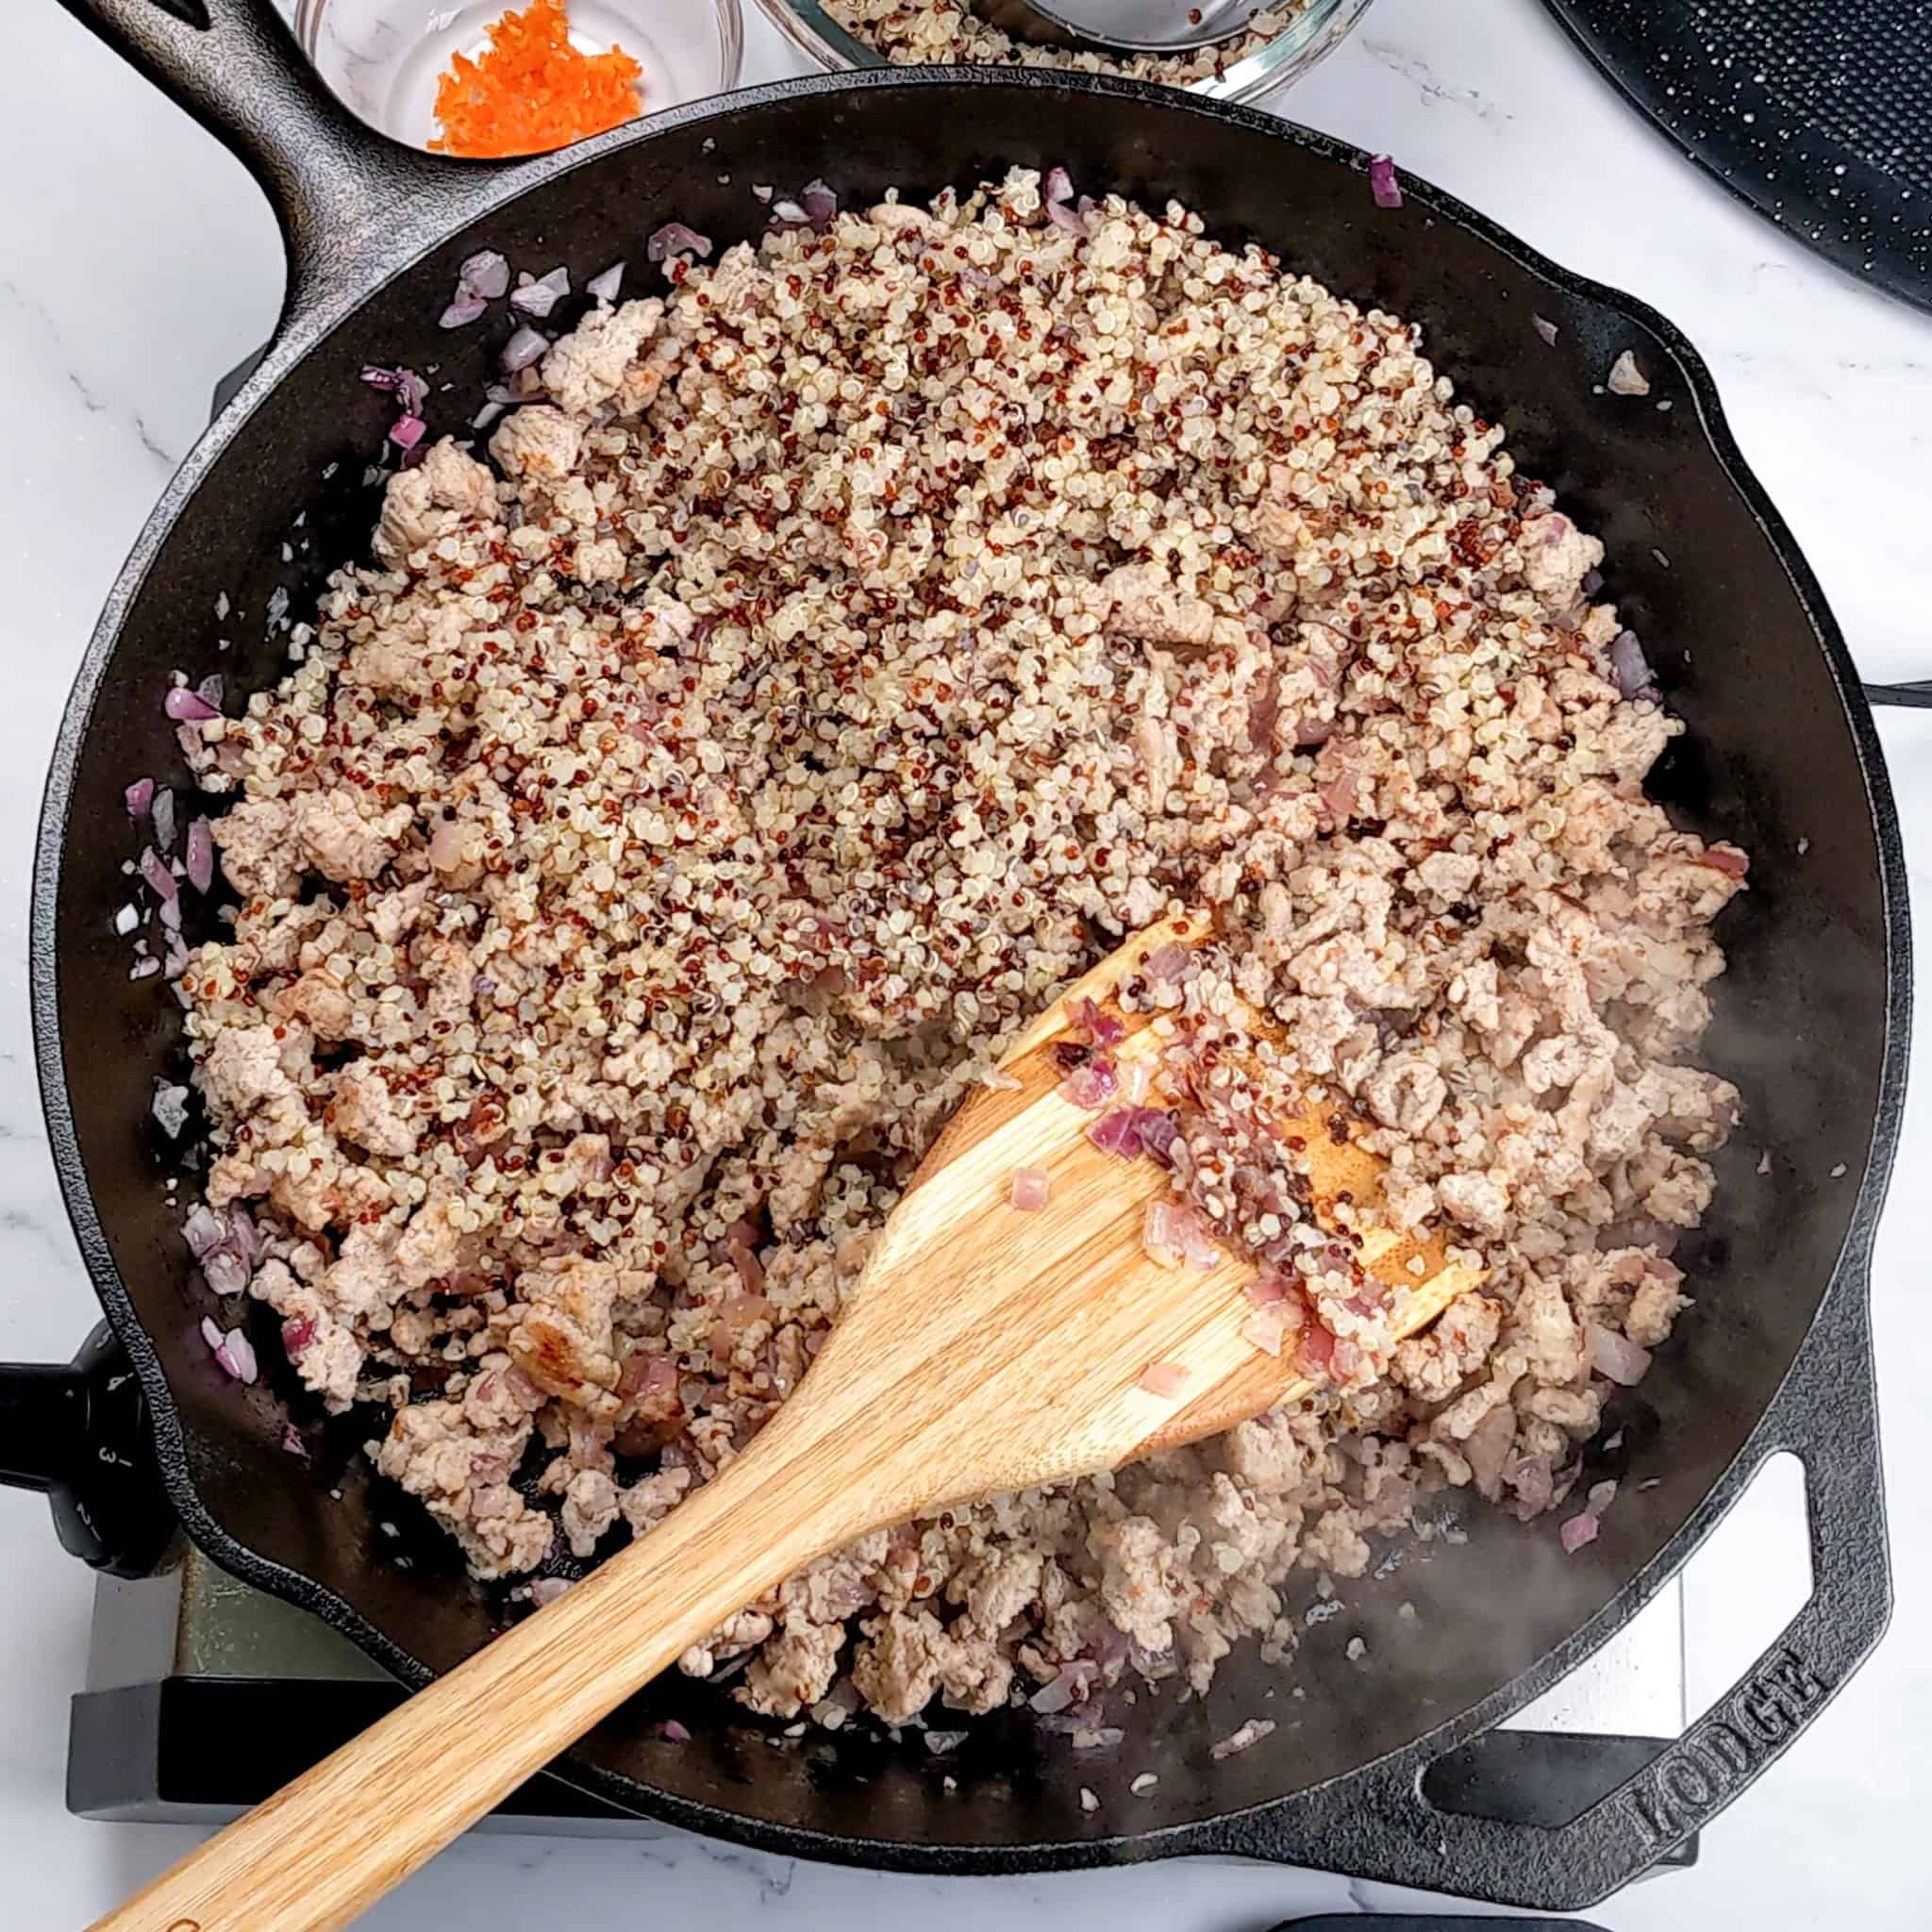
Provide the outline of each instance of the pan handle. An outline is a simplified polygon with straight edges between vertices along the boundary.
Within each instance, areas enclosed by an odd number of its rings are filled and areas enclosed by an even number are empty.
[[[494,191],[502,171],[407,147],[369,128],[328,90],[268,0],[61,0],[72,13],[231,148],[264,189],[283,232],[291,277],[278,333],[287,333],[301,320],[328,321],[330,309],[360,296],[378,265],[407,258],[411,238],[429,239],[454,225],[466,202],[479,207]]]
[[[1814,1587],[1811,1597],[1751,1670],[1651,1764],[1566,1824],[1551,1827],[1444,1812],[1424,1795],[1424,1774],[1449,1745],[1440,1739],[1408,1747],[1358,1773],[1235,1822],[1206,1849],[1323,1866],[1359,1877],[1541,1910],[1574,1911],[1591,1906],[1637,1876],[1706,1824],[1767,1769],[1817,1716],[1875,1646],[1889,1623],[1891,1603],[1870,1316],[1868,1253],[1842,1265],[1790,1374],[1740,1458],[1746,1470],[1787,1449],[1805,1462]]]

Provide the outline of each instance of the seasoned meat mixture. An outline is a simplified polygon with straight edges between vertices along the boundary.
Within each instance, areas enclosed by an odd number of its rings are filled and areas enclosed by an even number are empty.
[[[1740,886],[1744,855],[1674,828],[1640,788],[1675,724],[1627,670],[1614,612],[1588,594],[1600,555],[1424,358],[1417,328],[1205,236],[1197,217],[1105,201],[1071,225],[1048,219],[1036,174],[924,208],[892,202],[673,269],[667,296],[600,307],[541,362],[541,391],[475,453],[444,441],[390,481],[372,563],[337,575],[278,688],[188,730],[238,909],[231,939],[197,949],[182,980],[197,1082],[214,1124],[207,1208],[258,1227],[249,1283],[321,1406],[370,1405],[375,1462],[458,1539],[479,1577],[522,1579],[539,1601],[626,1533],[647,1530],[741,1449],[804,1374],[915,1161],[1017,1028],[1125,933],[1181,904],[1213,907],[1225,936],[1155,995],[1198,1018],[1224,981],[1282,1026],[1299,1075],[1324,1083],[1391,1160],[1387,1211],[1474,1248],[1491,1273],[1429,1332],[1388,1350],[1324,1327],[1335,1389],[1181,1455],[880,1532],[801,1573],[682,1659],[777,1717],[1076,1706],[1127,1671],[1203,1686],[1234,1642],[1292,1648],[1283,1592],[1295,1569],[1349,1576],[1465,1485],[1528,1519],[1565,1498],[1611,1380],[1634,1381],[1683,1304],[1670,1245],[1704,1213],[1735,1092],[1691,1062],[1722,961],[1710,923]],[[1223,1233],[1264,1249],[1277,1238],[1285,1162],[1206,1081],[1179,1117],[1180,1181]]]

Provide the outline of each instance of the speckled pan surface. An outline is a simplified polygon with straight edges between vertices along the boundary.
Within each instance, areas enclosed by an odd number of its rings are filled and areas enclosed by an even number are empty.
[[[1740,199],[1842,269],[1916,306],[1932,309],[1932,3],[1917,0],[1544,0],[1556,17],[1620,90],[1685,154]]]

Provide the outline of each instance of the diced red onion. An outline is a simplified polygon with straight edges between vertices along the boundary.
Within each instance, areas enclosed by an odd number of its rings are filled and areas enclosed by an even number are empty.
[[[1587,1335],[1591,1364],[1596,1371],[1621,1386],[1631,1387],[1641,1381],[1651,1366],[1652,1357],[1649,1351],[1625,1337],[1599,1324],[1591,1324]]]
[[[1532,314],[1532,325],[1541,341],[1547,345],[1555,346],[1558,340],[1559,331],[1557,325],[1540,314]]]
[[[189,952],[178,931],[170,934],[163,958],[163,968],[165,974],[171,981],[178,979],[185,971],[190,959]]]
[[[1125,1035],[1125,1026],[1119,1018],[1103,1010],[1091,998],[1083,996],[1070,1005],[1069,1012],[1076,1026],[1084,1031],[1090,1043],[1102,1049],[1117,1044]]]
[[[284,1350],[291,1361],[301,1357],[313,1340],[315,1329],[313,1318],[289,1318],[282,1324],[281,1338]]]
[[[1138,1385],[1143,1391],[1163,1397],[1171,1397],[1178,1394],[1188,1379],[1188,1371],[1180,1365],[1165,1362],[1150,1363],[1141,1375]]]
[[[152,846],[143,849],[139,864],[141,875],[164,905],[175,902],[178,895],[177,885],[168,866]]]
[[[126,787],[124,794],[125,807],[129,816],[137,821],[148,812],[155,793],[155,781],[151,778],[143,777]]]
[[[1108,1111],[1089,1126],[1086,1138],[1102,1152],[1124,1159],[1136,1159],[1142,1149],[1136,1126],[1136,1111],[1128,1108],[1115,1108]]]
[[[1377,207],[1386,209],[1399,209],[1403,205],[1403,194],[1392,160],[1386,153],[1371,157],[1368,170],[1373,196]]]
[[[183,1237],[198,1262],[229,1240],[229,1230],[224,1220],[204,1203],[199,1203],[191,1209],[182,1225]]]
[[[1618,1491],[1618,1483],[1613,1479],[1607,1479],[1591,1486],[1587,1495],[1587,1508],[1600,1519],[1613,1502]]]
[[[218,1295],[228,1296],[240,1294],[246,1290],[251,1272],[248,1265],[236,1254],[225,1247],[209,1253],[203,1258],[202,1271],[210,1289]]]
[[[487,312],[488,304],[481,295],[466,289],[460,289],[439,316],[439,326],[446,331],[471,325]]]
[[[801,190],[798,198],[802,209],[813,227],[822,232],[829,226],[839,210],[838,194],[821,178],[815,178]]]
[[[1612,679],[1621,696],[1633,699],[1653,687],[1653,675],[1640,641],[1631,631],[1625,629],[1618,633],[1609,645],[1607,652]]]
[[[923,1734],[926,1751],[934,1756],[948,1755],[967,1740],[969,1733],[962,1729],[949,1730],[928,1730]]]
[[[975,265],[969,264],[957,269],[958,278],[971,287],[984,291],[999,287],[999,276]]]
[[[1067,205],[1074,194],[1071,178],[1064,167],[1057,166],[1049,170],[1042,183],[1041,194],[1045,213],[1055,225],[1079,239],[1085,240],[1089,233],[1085,205],[1078,210]]]
[[[163,700],[163,709],[168,718],[178,724],[206,722],[221,715],[218,709],[187,686],[172,686]]]
[[[1105,1106],[1117,1093],[1118,1080],[1114,1065],[1105,1058],[1094,1058],[1074,1070],[1061,1084],[1058,1091],[1075,1106],[1095,1111]]]
[[[176,837],[176,810],[175,795],[171,788],[161,787],[156,791],[151,808],[151,818],[155,846],[159,853],[166,855],[172,851]]]
[[[810,219],[799,203],[789,198],[781,198],[772,204],[770,225],[780,227],[797,227],[810,225]]]
[[[1625,349],[1616,358],[1606,378],[1605,386],[1609,392],[1621,396],[1641,397],[1650,394],[1651,384],[1641,372],[1631,350]]]
[[[1244,1288],[1245,1298],[1256,1307],[1268,1307],[1282,1304],[1290,1298],[1290,1286],[1278,1276],[1265,1274]]]
[[[661,1736],[667,1740],[679,1743],[691,1741],[692,1734],[682,1723],[675,1719],[665,1719],[659,1727]]]
[[[471,427],[480,432],[491,427],[505,411],[505,404],[491,402],[481,407],[471,420]]]
[[[258,1378],[258,1364],[252,1345],[242,1330],[222,1331],[210,1318],[203,1318],[200,1331],[219,1366],[232,1378],[251,1385]]]
[[[626,263],[621,259],[586,282],[586,294],[601,303],[615,304],[621,289]]]
[[[712,241],[682,222],[674,220],[661,225],[651,234],[646,242],[646,257],[649,261],[659,264],[675,254],[689,252],[702,258],[710,255]],[[807,219],[801,208],[800,219]]]
[[[1734,878],[1744,878],[1749,869],[1749,856],[1738,848],[1718,844],[1707,846],[1702,857],[1702,863]]]
[[[1303,1368],[1310,1374],[1325,1374],[1333,1362],[1336,1341],[1334,1334],[1321,1321],[1306,1322],[1300,1332],[1298,1356]]]
[[[551,345],[549,339],[534,328],[525,325],[518,328],[508,340],[499,357],[499,365],[505,373],[512,375],[534,364],[547,353]]]
[[[540,319],[547,317],[558,302],[570,295],[570,280],[566,267],[558,266],[542,276],[513,291],[509,298],[511,307]]]
[[[406,415],[397,419],[389,431],[389,440],[405,451],[411,451],[420,443],[426,433],[427,425],[421,418],[413,415]]]
[[[185,862],[188,878],[199,892],[208,893],[213,882],[215,858],[210,824],[205,817],[197,817],[189,824],[185,851]]]
[[[1189,958],[1188,951],[1177,944],[1170,942],[1158,947],[1150,957],[1145,969],[1149,979],[1161,984],[1178,983]]]
[[[1599,1529],[1599,1519],[1587,1509],[1565,1521],[1559,1531],[1559,1541],[1566,1554],[1574,1555],[1596,1540]]]
[[[418,414],[426,403],[427,384],[422,376],[408,367],[388,368],[377,365],[366,365],[361,372],[361,380],[369,386],[393,394],[400,408],[407,414]]]
[[[1292,1324],[1287,1320],[1288,1306],[1260,1308],[1244,1320],[1241,1330],[1243,1338],[1259,1352],[1277,1357],[1281,1354],[1285,1339],[1292,1330]]]
[[[532,1579],[527,1588],[527,1598],[534,1607],[541,1609],[555,1602],[572,1588],[572,1579],[566,1577],[547,1576]]]
[[[225,1212],[229,1230],[228,1244],[252,1269],[262,1257],[264,1248],[259,1230],[248,1211],[237,1203]]]
[[[494,250],[485,250],[474,254],[461,264],[459,271],[459,289],[491,300],[501,297],[508,290],[510,275],[509,264],[504,255]]]
[[[1218,1266],[1223,1257],[1221,1250],[1198,1217],[1189,1211],[1182,1227],[1186,1257],[1196,1268],[1207,1270]]]
[[[162,900],[158,909],[161,925],[171,936],[180,934],[182,920],[182,908],[177,893],[175,897]]]
[[[309,1459],[309,1453],[306,1442],[295,1425],[289,1424],[284,1425],[281,1441],[281,1445],[284,1451],[306,1461]]]
[[[1172,1169],[1174,1163],[1173,1149],[1179,1132],[1171,1115],[1158,1108],[1140,1108],[1135,1115],[1135,1126],[1142,1150],[1164,1169]]]
[[[161,961],[153,958],[139,958],[130,967],[127,976],[130,981],[140,981],[153,976],[161,971]]]
[[[1174,1118],[1158,1108],[1141,1108],[1134,1116],[1134,1132],[1140,1135],[1140,1149],[1166,1168],[1174,1166],[1174,1141],[1180,1138],[1180,1128],[1174,1125]]]
[[[219,709],[224,706],[225,691],[225,678],[218,672],[203,678],[195,687],[197,694]]]
[[[1050,1178],[1044,1171],[1037,1168],[1023,1168],[1016,1171],[1012,1178],[1010,1199],[1013,1208],[1028,1212],[1040,1210],[1047,1205],[1050,1194]]]

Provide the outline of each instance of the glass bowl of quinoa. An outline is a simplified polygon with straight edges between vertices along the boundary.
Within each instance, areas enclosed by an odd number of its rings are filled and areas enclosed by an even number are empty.
[[[1111,73],[1169,84],[1213,98],[1246,102],[1294,83],[1341,42],[1364,15],[1371,0],[1279,0],[1255,14],[1246,34],[1187,57],[1148,56],[1124,60],[1021,43],[976,14],[966,0],[758,0],[767,15],[793,45],[825,70],[906,65],[1056,66]]]

